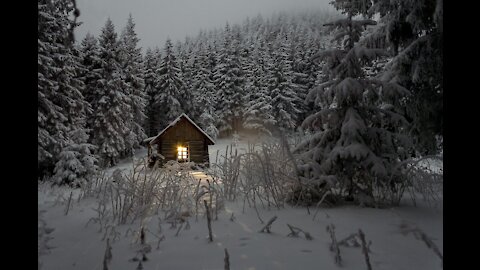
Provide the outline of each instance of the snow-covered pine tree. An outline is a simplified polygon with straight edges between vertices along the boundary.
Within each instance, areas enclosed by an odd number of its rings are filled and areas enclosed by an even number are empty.
[[[215,87],[212,81],[213,74],[210,61],[212,53],[211,46],[205,47],[203,43],[200,43],[196,57],[195,57],[193,66],[195,70],[195,76],[192,80],[192,87],[195,104],[194,102],[195,113],[192,115],[198,120],[198,124],[214,139],[218,136],[218,130],[215,125],[217,121],[218,117],[215,112],[215,105],[217,101],[215,94]]]
[[[240,33],[237,31],[233,32],[230,28],[229,24],[227,24],[223,33],[223,43],[219,50],[217,61],[217,65],[214,72],[214,82],[217,89],[217,95],[218,99],[217,108],[217,112],[220,121],[219,126],[219,131],[227,134],[231,134],[231,132],[240,128],[241,120],[243,116],[243,93],[244,81],[240,58]]]
[[[155,84],[156,86],[157,76],[156,71],[159,67],[159,63],[161,58],[161,53],[158,47],[153,51],[151,48],[147,48],[146,53],[144,59],[145,71],[144,80],[145,84],[145,88],[144,92],[147,94],[146,117],[145,126],[144,128],[147,136],[151,137],[157,135],[160,127],[158,111],[160,110],[156,106],[155,99],[156,91]]]
[[[266,65],[267,57],[265,45],[263,41],[260,40],[256,42],[251,41],[250,43],[253,48],[250,58],[246,61],[244,70],[245,74],[245,104],[246,108],[244,114],[244,119],[243,126],[245,129],[254,130],[261,133],[267,134],[271,134],[270,128],[276,124],[275,118],[272,114],[272,100],[266,84]]]
[[[55,166],[54,173],[54,181],[58,184],[68,184],[78,188],[87,182],[89,182],[98,169],[98,160],[95,154],[94,155],[95,146],[89,143],[88,142],[89,137],[85,129],[81,128],[68,131],[68,135],[71,140],[71,142],[63,148],[59,155],[59,158]]]
[[[294,87],[292,81],[292,69],[291,62],[289,59],[289,49],[290,45],[287,37],[281,35],[273,45],[270,58],[271,60],[267,65],[267,86],[270,92],[272,108],[273,109],[272,113],[276,121],[276,126],[281,129],[286,130],[293,130],[295,127],[297,117],[300,112],[296,107],[299,98],[294,91]]]
[[[407,122],[401,114],[402,97],[409,93],[406,89],[394,83],[387,83],[377,80],[364,78],[361,64],[385,54],[384,50],[372,48],[368,49],[358,43],[365,28],[377,23],[369,19],[354,20],[355,16],[362,13],[369,6],[369,1],[350,1],[338,0],[331,3],[348,17],[327,24],[338,30],[333,41],[341,42],[340,47],[320,52],[313,59],[325,62],[328,73],[328,81],[312,89],[307,98],[314,101],[320,109],[305,119],[302,127],[314,130],[314,136],[300,144],[296,151],[302,152],[300,170],[307,183],[312,184],[311,188],[318,191],[322,186],[339,188],[344,198],[360,198],[360,193],[372,198],[374,189],[383,188],[395,193],[395,181],[401,181],[394,169],[396,165],[407,157],[409,144],[407,138],[403,133]]]
[[[194,112],[194,102],[192,90],[192,82],[195,72],[193,65],[194,60],[193,49],[193,45],[190,38],[187,37],[185,44],[178,42],[176,48],[176,53],[178,56],[178,66],[182,75],[181,77],[183,82],[179,90],[180,95],[179,99],[182,105],[182,109],[187,115],[196,116]]]
[[[292,80],[295,91],[300,100],[296,104],[297,108],[302,112],[298,116],[297,124],[300,126],[304,119],[313,112],[313,104],[305,102],[308,92],[316,85],[316,78],[318,77],[319,69],[316,63],[310,60],[313,55],[319,50],[319,46],[323,49],[325,49],[326,38],[328,40],[328,34],[323,31],[319,31],[313,32],[306,22],[303,22],[299,25],[301,30],[297,35],[297,41],[292,49],[293,53],[293,61],[292,66],[293,72],[293,76]]]
[[[411,93],[406,102],[406,117],[411,123],[409,131],[414,140],[417,155],[425,155],[438,153],[441,149],[437,143],[437,137],[443,137],[443,0],[396,1],[384,0],[373,1],[373,6],[365,13],[372,14],[379,14],[381,25],[365,42],[365,46],[374,46],[379,43],[388,44],[393,54],[393,59],[389,62],[380,78],[382,81],[395,82],[407,88]]]
[[[137,47],[139,39],[135,31],[135,24],[131,15],[130,14],[126,25],[122,32],[120,39],[121,67],[125,74],[124,80],[128,88],[127,92],[129,96],[132,113],[130,132],[125,139],[127,152],[133,148],[138,148],[141,141],[146,138],[146,135],[143,126],[146,118],[145,109],[147,102],[147,96],[145,92],[145,83],[144,78],[145,74],[144,65],[141,53],[141,49]]]
[[[38,2],[38,173],[39,177],[46,175],[51,174],[58,155],[67,140],[67,128],[65,124],[66,118],[61,106],[52,102],[58,88],[57,75],[62,68],[63,64],[59,66],[57,63],[64,58],[57,57],[59,51],[65,49],[62,43],[67,25],[62,25],[62,21],[52,1],[43,0]]]
[[[156,93],[155,98],[155,106],[160,109],[156,114],[163,116],[160,120],[161,127],[165,127],[167,125],[173,120],[183,113],[183,102],[181,92],[184,83],[183,82],[181,71],[178,66],[177,60],[173,50],[173,47],[170,39],[167,39],[164,50],[165,54],[157,71]]]
[[[54,168],[55,164],[68,161],[64,154],[68,149],[84,143],[85,134],[85,120],[86,114],[90,109],[89,105],[84,99],[82,92],[84,85],[79,77],[82,69],[79,58],[80,52],[72,43],[70,30],[77,26],[69,17],[74,11],[73,3],[69,1],[59,1],[39,0],[38,5],[38,99],[38,176],[50,175],[58,171]],[[85,144],[87,151],[80,151],[78,157],[82,166],[89,166],[83,161],[91,156],[88,150],[92,146]],[[63,180],[63,175],[72,180],[72,174],[62,174],[61,178],[58,174],[54,176]],[[84,134],[82,138],[78,138],[74,133],[80,133]]]
[[[88,142],[89,136],[89,130],[87,127],[87,116],[92,114],[92,109],[90,105],[83,96],[78,96],[77,106],[71,106],[68,114],[70,115],[69,130],[67,136],[69,141],[59,154],[59,158],[55,166],[53,179],[58,184],[67,184],[78,187],[91,180],[98,169],[98,160],[96,155],[94,154],[95,146]],[[72,79],[70,83],[70,87],[77,87],[82,94],[84,87],[82,72],[86,69],[81,63],[82,55],[80,47],[75,45],[69,48],[72,58],[66,63],[67,69],[72,68]]]
[[[97,94],[98,80],[101,79],[101,75],[100,71],[101,69],[100,50],[97,39],[88,32],[84,39],[82,40],[80,49],[81,51],[81,63],[84,68],[81,74],[81,78],[84,84],[84,87],[82,93],[84,97],[86,102],[91,105],[94,104],[96,105],[95,98]],[[87,111],[87,118],[86,125],[89,130],[91,130],[93,126],[94,118],[94,110]],[[88,142],[92,141],[93,136],[89,136]]]
[[[130,133],[133,117],[131,105],[131,100],[128,95],[128,85],[124,82],[119,47],[117,36],[112,22],[108,17],[99,39],[100,46],[101,72],[102,77],[99,81],[94,101],[92,105],[95,109],[93,129],[93,144],[98,147],[98,153],[102,166],[113,166],[118,162],[119,158],[124,157],[128,151],[125,139]]]

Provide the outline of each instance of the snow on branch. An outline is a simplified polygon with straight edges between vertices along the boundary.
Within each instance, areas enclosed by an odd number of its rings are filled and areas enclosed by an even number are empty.
[[[345,19],[341,19],[331,22],[323,24],[323,26],[331,26],[339,28],[345,28],[351,25],[355,27],[356,26],[362,26],[375,25],[378,23],[375,21],[370,19],[358,20],[353,20],[346,18]]]
[[[317,53],[310,58],[310,61],[315,63],[316,61],[321,62],[321,61],[325,61],[325,59],[329,58],[334,61],[337,62],[341,60],[344,56],[346,52],[344,50],[338,49],[328,49],[330,50],[325,50]]]

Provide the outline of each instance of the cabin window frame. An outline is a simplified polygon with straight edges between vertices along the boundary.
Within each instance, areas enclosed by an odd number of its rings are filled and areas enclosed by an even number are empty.
[[[177,162],[188,162],[190,161],[189,146],[188,144],[178,144],[177,149]],[[182,154],[180,154],[180,151],[182,151]]]

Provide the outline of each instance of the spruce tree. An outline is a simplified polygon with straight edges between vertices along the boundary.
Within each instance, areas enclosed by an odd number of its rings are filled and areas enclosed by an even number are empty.
[[[272,113],[276,121],[276,125],[281,129],[288,130],[293,130],[296,124],[297,116],[301,111],[296,108],[296,104],[298,101],[298,97],[294,91],[294,87],[292,81],[292,71],[291,62],[289,59],[288,48],[289,46],[287,37],[280,37],[276,44],[272,45],[271,60],[267,65],[268,72],[267,77],[267,86],[269,89],[272,101],[271,101],[273,113]]]
[[[311,187],[317,190],[323,186],[330,188],[339,188],[345,198],[360,198],[360,194],[372,197],[374,189],[385,189],[395,193],[396,181],[403,180],[395,168],[400,162],[408,157],[409,142],[404,133],[407,123],[402,114],[401,108],[408,91],[398,84],[365,78],[362,68],[362,64],[385,54],[384,50],[372,48],[367,49],[358,42],[367,26],[377,24],[371,19],[352,19],[362,12],[369,1],[343,1],[338,0],[331,3],[345,14],[346,18],[325,24],[337,30],[334,40],[339,42],[338,47],[320,52],[313,58],[317,61],[324,61],[328,80],[312,89],[307,99],[315,102],[320,109],[305,119],[302,127],[314,130],[314,135],[299,146],[296,151],[303,152],[300,170],[305,178],[315,186]]]
[[[217,60],[217,64],[214,73],[214,80],[217,91],[217,95],[219,99],[217,106],[217,112],[220,121],[219,126],[219,131],[229,134],[233,131],[239,129],[243,115],[242,111],[244,107],[243,102],[244,79],[240,59],[240,37],[238,31],[234,34],[230,28],[230,27],[227,23],[223,35],[223,43],[220,48]]]
[[[184,102],[181,91],[184,84],[181,71],[178,65],[177,58],[174,53],[172,44],[170,39],[167,39],[164,50],[165,53],[159,68],[157,70],[157,76],[155,102],[156,107],[159,108],[158,114],[163,116],[160,120],[160,126],[164,127],[184,112]]]
[[[146,117],[145,113],[145,109],[147,101],[147,96],[145,92],[145,84],[144,80],[145,72],[142,56],[139,48],[137,48],[139,40],[135,31],[135,25],[131,13],[122,34],[120,40],[121,66],[125,75],[124,80],[128,88],[127,92],[130,99],[130,104],[132,112],[132,116],[130,130],[130,134],[126,137],[127,146],[127,150],[133,148],[138,148],[139,144],[146,136],[143,126]]]
[[[259,41],[257,46],[254,47],[251,58],[249,62],[244,69],[246,74],[246,80],[245,89],[246,87],[245,104],[246,108],[244,114],[244,118],[243,127],[247,129],[254,130],[261,133],[267,134],[271,134],[271,128],[277,123],[273,115],[272,100],[266,82],[266,50],[264,42]]]
[[[78,151],[79,166],[88,166],[86,159],[95,160],[90,154],[92,146],[85,143],[85,121],[86,115],[90,108],[88,103],[84,99],[82,93],[84,85],[80,77],[83,68],[79,60],[80,52],[72,43],[70,30],[78,25],[68,17],[74,13],[73,3],[69,1],[54,1],[40,0],[38,4],[38,24],[39,29],[38,34],[38,169],[39,177],[55,173],[54,177],[58,179],[58,183],[71,182],[77,172],[75,167],[72,168],[72,174],[66,173],[58,174],[58,170],[54,168],[56,164],[69,161],[64,152],[81,144],[85,151]],[[77,136],[78,132],[82,136]],[[90,167],[94,169],[94,164]]]
[[[93,142],[98,148],[97,152],[101,160],[102,166],[112,166],[118,163],[119,158],[124,157],[128,151],[126,139],[130,134],[133,117],[128,85],[124,82],[118,41],[114,26],[111,20],[107,19],[99,39],[100,43],[101,75],[92,107],[96,108],[95,111],[93,129]]]
[[[100,50],[97,39],[89,33],[87,34],[81,43],[81,63],[84,68],[81,74],[81,78],[84,84],[84,87],[82,93],[87,103],[96,105],[95,101],[97,94],[97,89],[99,82],[98,82],[101,78],[101,72],[100,74],[101,67]],[[87,118],[86,125],[89,130],[93,129],[94,115],[94,110],[87,111]],[[93,136],[89,136],[88,142],[91,142]]]
[[[438,143],[443,135],[443,0],[396,1],[382,0],[376,0],[370,9],[363,12],[367,14],[378,14],[380,18],[380,26],[365,41],[365,46],[369,47],[382,45],[389,48],[393,57],[386,66],[384,72],[378,76],[382,81],[398,83],[408,89],[411,93],[407,98],[405,109],[406,118],[411,122],[409,132],[414,140],[417,155],[425,155],[438,153],[442,148]]]
[[[158,118],[159,117],[158,112],[159,110],[156,106],[155,99],[156,91],[155,84],[156,86],[157,76],[156,71],[159,66],[159,61],[162,57],[158,48],[154,51],[150,48],[148,48],[144,57],[145,73],[144,77],[145,87],[144,91],[147,95],[146,116],[145,126],[144,129],[147,135],[147,136],[151,137],[157,135],[159,131],[160,125]]]
[[[216,138],[219,132],[215,124],[216,124],[218,117],[215,112],[215,105],[217,101],[215,94],[215,88],[212,80],[213,74],[210,61],[212,53],[210,46],[207,49],[202,42],[199,46],[198,56],[194,59],[195,76],[192,80],[192,88],[194,95],[194,106],[195,110],[193,114],[194,119],[198,119],[198,123],[212,138]]]

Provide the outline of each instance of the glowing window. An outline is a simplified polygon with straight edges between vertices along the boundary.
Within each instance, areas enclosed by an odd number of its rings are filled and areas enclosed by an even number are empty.
[[[188,151],[187,147],[179,146],[178,145],[177,151],[178,155],[177,156],[178,161],[187,161],[188,159]]]

